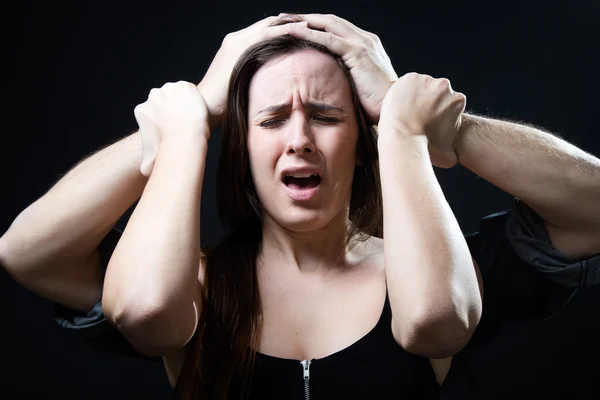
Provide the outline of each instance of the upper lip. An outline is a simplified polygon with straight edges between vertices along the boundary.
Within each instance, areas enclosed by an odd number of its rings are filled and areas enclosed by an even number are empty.
[[[322,174],[318,168],[306,166],[307,167],[292,167],[284,169],[281,173],[281,180],[284,181],[285,177],[288,175],[292,175],[306,173],[317,175],[322,178]]]

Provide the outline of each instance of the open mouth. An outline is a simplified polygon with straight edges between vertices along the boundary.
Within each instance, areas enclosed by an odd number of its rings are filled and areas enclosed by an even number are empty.
[[[289,188],[295,190],[302,190],[311,189],[316,187],[320,184],[321,178],[318,174],[302,173],[297,173],[295,174],[287,174],[284,176],[283,183]]]

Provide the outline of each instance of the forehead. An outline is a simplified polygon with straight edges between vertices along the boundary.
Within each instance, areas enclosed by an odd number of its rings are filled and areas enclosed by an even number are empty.
[[[317,50],[307,49],[273,59],[264,65],[256,72],[251,81],[249,91],[249,107],[251,112],[257,108],[290,101],[298,93],[303,101],[315,100],[333,103],[340,107],[351,105],[351,93],[349,84],[345,74],[334,58]]]

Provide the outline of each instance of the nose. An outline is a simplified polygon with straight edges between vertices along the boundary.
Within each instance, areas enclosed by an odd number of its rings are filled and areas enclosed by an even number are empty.
[[[310,127],[310,123],[301,116],[290,121],[289,125],[288,142],[286,148],[286,154],[296,154],[300,155],[314,153],[315,149],[312,132]]]

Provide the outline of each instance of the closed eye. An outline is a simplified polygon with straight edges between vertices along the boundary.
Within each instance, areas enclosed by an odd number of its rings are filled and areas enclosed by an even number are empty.
[[[280,126],[285,123],[285,119],[271,119],[259,123],[259,126],[263,128],[276,128]],[[342,121],[339,118],[322,116],[316,116],[311,118],[317,122],[323,124],[336,124]]]
[[[341,122],[340,119],[332,117],[318,116],[314,117],[313,118],[313,119],[321,123],[329,124],[333,124]]]
[[[259,126],[265,128],[274,128],[280,126],[285,121],[282,119],[273,119],[271,120],[267,120],[260,123]]]

